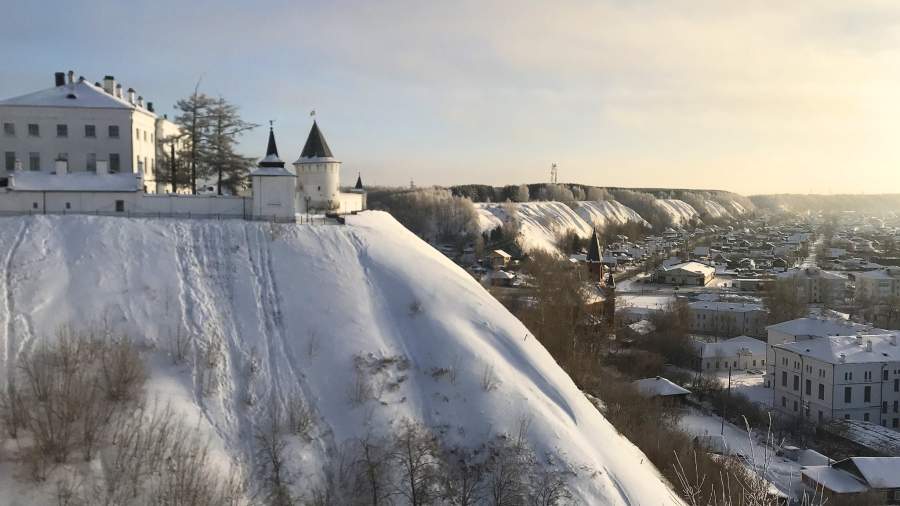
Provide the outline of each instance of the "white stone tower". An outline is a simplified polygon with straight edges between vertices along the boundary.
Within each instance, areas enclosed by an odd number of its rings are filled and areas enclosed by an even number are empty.
[[[339,195],[339,187],[341,162],[335,159],[315,120],[300,156],[294,164],[297,180],[297,202],[296,207],[299,212],[321,212],[336,211],[340,208]]]

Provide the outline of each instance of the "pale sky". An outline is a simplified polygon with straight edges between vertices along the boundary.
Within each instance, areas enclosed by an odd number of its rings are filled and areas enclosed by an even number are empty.
[[[274,118],[282,158],[292,162],[299,154],[314,110],[334,154],[344,162],[343,181],[350,184],[359,170],[367,184],[507,184],[547,181],[551,162],[559,163],[561,181],[603,186],[717,188],[747,194],[780,192],[900,192],[900,1],[855,0],[775,1],[451,1],[201,1],[107,2],[86,0],[77,2],[19,2],[4,5],[0,45],[0,97],[9,97],[51,86],[53,72],[72,70],[94,82],[109,73],[171,115],[174,101],[189,94],[201,76],[201,91],[223,96],[240,106],[245,119],[262,124]],[[247,136],[241,146],[247,155],[263,156],[266,132],[262,127]]]

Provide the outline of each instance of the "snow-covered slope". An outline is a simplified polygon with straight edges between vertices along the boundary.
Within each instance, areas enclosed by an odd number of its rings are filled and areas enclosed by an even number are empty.
[[[576,212],[582,219],[596,227],[603,228],[609,224],[614,224],[621,225],[630,222],[634,222],[642,224],[649,227],[650,226],[638,213],[624,205],[616,201],[586,201],[579,202]]]
[[[479,214],[484,217],[480,219],[482,224],[494,225],[509,220],[508,208],[514,209],[521,224],[519,242],[524,251],[539,249],[550,252],[557,251],[556,242],[557,238],[568,230],[572,230],[581,237],[589,237],[592,232],[591,226],[586,222],[570,207],[562,202],[546,201],[535,202],[498,204],[475,204]]]
[[[675,225],[682,225],[686,224],[695,218],[699,218],[699,215],[693,207],[684,201],[675,199],[657,199],[657,204],[671,217],[672,221]]]
[[[592,201],[578,202],[574,204],[575,209],[564,203],[551,201],[495,204],[491,203],[475,203],[482,231],[487,231],[497,227],[509,219],[508,209],[514,209],[521,223],[519,242],[524,251],[539,249],[550,252],[557,252],[556,239],[564,233],[571,229],[582,238],[590,237],[595,227],[602,228],[611,223],[621,224],[630,221],[647,224],[639,214],[627,207],[615,201],[596,202]]]
[[[297,487],[306,488],[321,479],[321,465],[328,454],[347,439],[390,430],[406,417],[449,429],[445,435],[456,443],[475,444],[498,432],[514,432],[523,418],[532,417],[528,440],[539,455],[552,454],[564,460],[575,474],[570,484],[578,504],[668,505],[677,501],[648,460],[601,416],[520,322],[460,268],[383,213],[371,212],[348,218],[348,225],[275,225],[238,221],[141,220],[82,216],[1,218],[0,226],[0,378],[5,379],[19,353],[54,335],[60,325],[92,325],[101,321],[163,351],[173,331],[187,332],[198,350],[219,339],[224,351],[215,392],[201,394],[198,364],[174,366],[151,357],[150,392],[172,402],[192,424],[207,430],[217,451],[245,463],[250,458],[253,424],[262,418],[270,403],[294,391],[315,408],[317,423],[311,444],[291,446],[291,464],[302,469]],[[386,384],[375,399],[356,405],[348,397],[356,382],[355,363],[408,364],[376,368],[369,380]],[[495,390],[485,392],[480,383],[487,367],[500,380]],[[10,504],[23,490],[0,490],[0,504]],[[455,383],[433,372],[442,368],[456,369]],[[0,484],[16,483],[7,475]]]
[[[723,218],[727,219],[732,217],[731,213],[721,204],[713,200],[705,200],[704,204],[706,213],[713,218]],[[737,203],[732,201],[731,204],[739,206]]]

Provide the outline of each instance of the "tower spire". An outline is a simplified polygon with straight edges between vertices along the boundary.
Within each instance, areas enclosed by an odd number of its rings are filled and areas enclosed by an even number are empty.
[[[333,158],[333,155],[324,137],[315,120],[313,124],[301,154],[301,158]]]
[[[266,155],[258,164],[259,167],[263,167],[284,168],[284,162],[279,157],[276,143],[274,135],[273,121],[270,119],[270,130],[268,139]]]

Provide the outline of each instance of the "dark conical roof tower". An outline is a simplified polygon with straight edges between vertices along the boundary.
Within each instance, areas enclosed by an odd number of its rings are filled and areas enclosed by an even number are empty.
[[[361,174],[358,174],[358,178],[354,187],[355,190],[363,190],[364,188],[361,178]]]
[[[600,247],[599,238],[597,234],[596,229],[594,229],[592,236],[589,242],[587,255],[586,260],[589,262],[601,262],[602,260],[601,248]]]
[[[311,129],[301,154],[301,158],[333,158],[332,153],[323,135],[315,120]]]
[[[274,135],[273,127],[270,126],[266,155],[258,164],[258,167],[265,168],[284,168],[285,163],[279,158],[277,147]]]

